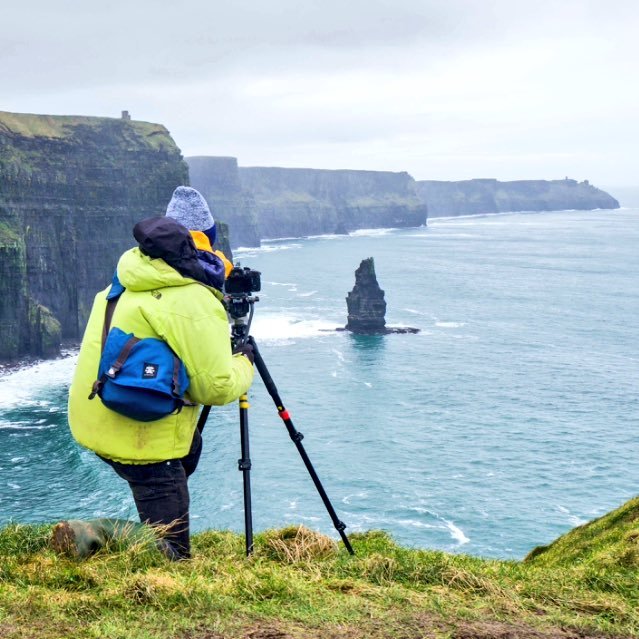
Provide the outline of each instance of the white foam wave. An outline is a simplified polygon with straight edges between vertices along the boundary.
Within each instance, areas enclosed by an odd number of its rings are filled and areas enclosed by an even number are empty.
[[[33,398],[43,397],[47,395],[46,389],[64,387],[70,383],[77,358],[77,354],[67,358],[42,362],[7,374],[0,379],[0,408],[5,409],[13,407],[29,405],[44,408],[49,406],[49,402]]]
[[[361,229],[353,231],[350,235],[359,237],[364,236],[374,237],[375,236],[382,236],[387,235],[398,229],[395,228],[373,228],[369,229]]]
[[[429,524],[418,520],[412,519],[400,519],[396,522],[404,526],[408,526],[418,528],[432,529],[436,529],[439,527],[432,524]]]
[[[408,510],[433,517],[444,525],[444,528],[448,531],[451,536],[459,545],[463,545],[469,543],[470,539],[466,535],[455,523],[439,515],[428,508],[421,506],[408,506]],[[421,527],[442,528],[441,524],[437,526],[423,523]]]
[[[434,325],[440,328],[459,328],[465,326],[465,322],[440,321],[436,321]]]
[[[404,309],[404,312],[411,313],[411,314],[423,316],[427,315],[426,313],[417,309],[407,308]]]
[[[336,355],[338,360],[341,362],[345,362],[345,358],[342,352],[336,349],[332,349],[332,352]]]
[[[281,251],[298,249],[302,247],[302,245],[298,243],[283,244],[274,244],[264,243],[259,247],[240,247],[234,250],[234,258],[236,259],[240,257],[249,257],[257,255],[261,253],[269,253]]]
[[[319,291],[316,290],[314,290],[309,292],[303,293],[298,293],[298,297],[304,297],[304,298],[313,296],[314,295]]]
[[[449,530],[452,537],[461,545],[467,544],[470,540],[461,529],[452,522],[448,520],[442,518],[442,520],[446,525]]]
[[[327,335],[336,330],[339,325],[320,319],[303,319],[290,315],[279,315],[261,315],[254,319],[251,329],[252,334],[258,339],[263,340],[282,340],[315,337],[323,335]]]

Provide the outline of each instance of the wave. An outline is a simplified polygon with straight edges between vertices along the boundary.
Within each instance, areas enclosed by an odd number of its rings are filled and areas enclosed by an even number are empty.
[[[360,237],[364,236],[369,237],[382,236],[387,235],[400,229],[394,228],[372,228],[370,229],[359,229],[351,232],[351,236]]]
[[[50,412],[57,412],[56,403],[37,398],[48,397],[51,388],[65,388],[70,384],[77,359],[77,352],[68,357],[36,363],[5,374],[0,378],[0,410],[30,406],[36,409],[46,409]],[[322,319],[303,319],[297,316],[278,313],[277,315],[261,315],[254,318],[250,332],[258,339],[264,341],[273,341],[319,337],[333,332],[342,325]]]
[[[287,315],[279,313],[275,315],[261,315],[254,318],[251,328],[251,332],[256,339],[268,341],[318,337],[334,331],[341,325],[321,319],[302,319],[294,315]]]
[[[292,250],[302,248],[301,243],[277,244],[264,243],[261,247],[240,247],[234,250],[234,258],[243,257],[251,257],[263,253],[269,253],[288,250]]]
[[[441,328],[460,328],[465,326],[465,322],[443,321],[436,321],[434,326]]]
[[[461,545],[467,544],[470,540],[465,534],[462,529],[455,525],[452,521],[441,518],[450,532],[451,536]]]
[[[48,396],[50,387],[64,387],[69,385],[77,359],[77,353],[75,355],[61,359],[45,361],[8,373],[0,379],[0,407],[4,409],[30,406],[34,408],[49,408],[49,412],[56,405],[49,401],[36,398]]]

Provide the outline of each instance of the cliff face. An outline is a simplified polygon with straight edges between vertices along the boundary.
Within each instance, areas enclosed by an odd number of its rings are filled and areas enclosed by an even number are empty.
[[[240,180],[236,158],[228,157],[189,157],[187,161],[189,168],[191,183],[206,199],[212,212],[214,219],[224,221],[228,226],[231,246],[259,246],[260,242],[254,201],[251,195],[243,190]]]
[[[414,181],[407,173],[347,170],[331,170],[239,167],[241,183],[255,198],[259,230],[262,238],[300,236],[348,231],[364,228],[389,227],[412,227],[426,224],[426,207],[417,196]]]
[[[0,358],[11,358],[23,354],[46,355],[55,352],[56,330],[69,339],[81,336],[94,295],[109,282],[120,254],[135,244],[132,235],[132,226],[143,217],[163,214],[175,186],[188,183],[188,169],[167,130],[161,125],[117,119],[67,116],[41,116],[0,112],[0,306]]]
[[[550,181],[534,180],[503,182],[491,179],[475,179],[455,182],[435,181],[420,181],[416,182],[418,195],[428,207],[429,217],[465,215],[519,211],[541,211],[574,209],[587,210],[600,208],[609,209],[619,208],[619,202],[607,193],[591,185],[586,181],[580,183],[570,179]]]

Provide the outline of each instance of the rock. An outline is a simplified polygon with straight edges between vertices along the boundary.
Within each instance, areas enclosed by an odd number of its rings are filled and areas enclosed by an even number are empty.
[[[348,312],[348,320],[346,329],[356,333],[385,333],[385,321],[386,303],[384,297],[384,291],[380,288],[376,278],[374,263],[374,259],[370,257],[362,261],[355,273],[355,285],[352,291],[348,294],[346,299]]]
[[[335,229],[333,233],[333,234],[338,235],[349,235],[349,233],[344,223],[340,222]]]
[[[348,321],[346,327],[335,329],[339,331],[349,331],[357,334],[374,335],[400,333],[418,333],[419,329],[411,327],[386,327],[385,320],[386,303],[384,297],[384,291],[380,288],[376,278],[374,263],[374,258],[363,259],[355,273],[355,285],[353,289],[347,296]]]

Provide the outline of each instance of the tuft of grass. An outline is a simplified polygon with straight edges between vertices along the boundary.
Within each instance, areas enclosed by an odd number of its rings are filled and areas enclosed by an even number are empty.
[[[337,554],[338,548],[337,543],[329,537],[311,530],[303,526],[292,526],[283,529],[264,533],[262,540],[261,554],[280,562],[293,564],[303,561],[309,561],[326,559]]]

